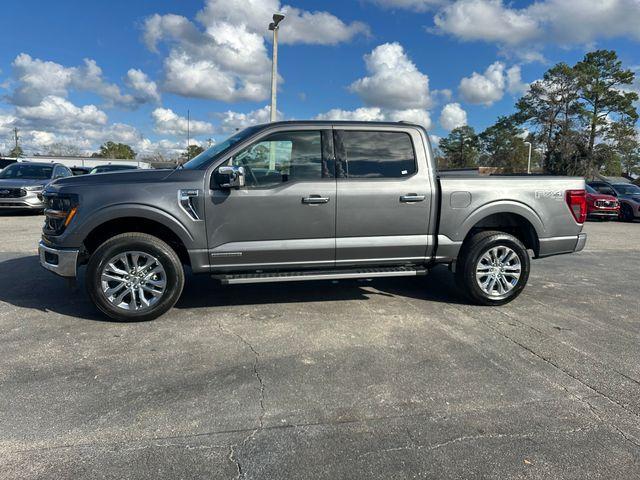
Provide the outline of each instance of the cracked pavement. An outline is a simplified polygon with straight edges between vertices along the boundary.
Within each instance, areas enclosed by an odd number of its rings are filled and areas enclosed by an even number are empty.
[[[640,224],[588,223],[589,242],[583,253],[534,261],[528,287],[517,301],[498,309],[470,306],[456,291],[448,270],[438,267],[425,279],[396,279],[220,287],[206,277],[188,277],[184,296],[173,311],[152,323],[121,324],[105,321],[93,308],[81,287],[73,291],[64,281],[40,269],[35,252],[42,216],[4,216],[0,240],[0,473],[3,479],[85,478],[209,478],[234,479],[297,478],[366,479],[445,478],[640,479],[640,318],[634,280],[640,270]]]

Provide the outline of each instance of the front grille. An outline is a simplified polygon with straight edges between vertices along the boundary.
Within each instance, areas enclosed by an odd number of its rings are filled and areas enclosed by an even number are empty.
[[[613,208],[617,207],[617,201],[611,200],[597,200],[595,201],[595,205],[596,207],[605,208]]]
[[[23,197],[26,195],[26,191],[20,188],[0,188],[0,198],[18,198]]]

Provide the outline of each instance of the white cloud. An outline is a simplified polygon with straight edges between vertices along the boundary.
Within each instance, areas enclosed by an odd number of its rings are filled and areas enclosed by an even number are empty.
[[[432,124],[429,112],[422,109],[407,109],[403,110],[392,110],[385,113],[388,120],[396,122],[403,121],[420,125],[427,129],[430,129]]]
[[[103,76],[103,71],[93,59],[85,59],[83,65],[76,67],[66,67],[58,63],[36,59],[25,53],[21,53],[15,59],[12,64],[16,87],[8,98],[11,103],[18,106],[36,106],[47,96],[66,98],[71,90],[92,92],[103,98],[108,107],[115,106],[126,108],[134,108],[150,100],[147,95],[139,95],[139,82],[134,88],[136,95],[123,93],[118,85],[106,81]],[[151,82],[146,78],[147,91]],[[142,78],[138,75],[138,83]]]
[[[350,90],[358,94],[366,105],[390,109],[424,109],[429,107],[431,103],[429,88],[429,77],[418,70],[416,66],[407,56],[402,46],[398,43],[386,43],[377,47],[369,54],[365,56],[366,67],[370,75],[360,79],[351,84]]]
[[[230,133],[254,125],[268,123],[270,120],[270,106],[265,106],[261,108],[247,113],[242,113],[231,111],[227,111],[218,115],[220,119],[220,130],[225,133]],[[276,116],[278,120],[283,117],[281,112],[277,112]]]
[[[467,102],[473,104],[483,104],[488,106],[503,98],[506,83],[504,70],[506,69],[502,62],[495,62],[487,68],[483,75],[473,71],[471,76],[462,79],[459,86],[459,91],[463,99]]]
[[[353,110],[332,109],[315,117],[319,120],[335,120],[358,121],[387,121],[396,122],[403,121],[418,124],[428,129],[431,127],[431,121],[429,113],[425,110],[417,109],[395,110],[385,110],[378,107],[363,107]]]
[[[26,53],[20,53],[12,63],[14,77],[17,82],[17,86],[9,98],[11,102],[16,105],[37,105],[46,95],[54,95],[62,97],[66,97],[68,88],[72,78],[72,71],[59,64],[53,62],[34,59]]]
[[[332,109],[325,113],[320,114],[316,116],[316,119],[321,120],[335,120],[358,121],[385,121],[385,116],[380,108],[376,107],[364,107],[353,110]]]
[[[490,65],[483,74],[473,72],[471,76],[462,79],[459,86],[459,91],[462,99],[471,104],[482,104],[488,106],[502,99],[506,90],[513,94],[523,93],[529,86],[521,81],[521,68],[517,65],[507,69],[504,63],[498,61]]]
[[[371,2],[383,8],[392,9],[403,9],[418,12],[426,12],[447,3],[447,0],[368,0]]]
[[[636,0],[547,0],[533,4],[525,10],[529,16],[535,19],[543,26],[549,41],[567,44],[586,44],[601,39],[620,37],[628,37],[633,39],[640,40],[640,2]]]
[[[532,4],[525,8],[515,8],[501,0],[457,0],[438,12],[434,18],[436,32],[450,34],[464,41],[481,41],[494,42],[516,51],[522,58],[541,59],[539,49],[545,44],[578,45],[592,43],[600,39],[624,37],[640,40],[640,2],[636,0],[541,0]]]
[[[168,56],[164,59],[164,90],[184,96],[211,99],[230,102],[243,101],[262,101],[268,97],[270,90],[270,59],[265,41],[269,36],[267,25],[274,11],[282,11],[288,16],[281,25],[280,43],[303,43],[332,45],[349,40],[354,36],[368,31],[364,25],[356,22],[347,25],[336,17],[326,12],[308,12],[281,4],[276,0],[209,0],[197,17],[200,27],[181,15],[153,15],[144,22],[144,41],[152,51],[158,51],[159,42],[166,42],[170,47]]]
[[[204,8],[198,15],[198,20],[207,27],[207,31],[215,30],[220,23],[225,23],[236,26],[244,25],[249,32],[257,33],[266,38],[271,38],[271,33],[266,28],[274,12],[281,12],[285,15],[285,19],[280,25],[280,33],[279,42],[283,44],[305,44],[334,45],[350,40],[355,36],[361,34],[368,34],[369,30],[367,26],[361,22],[346,23],[330,13],[322,11],[306,11],[284,4],[277,0],[208,0]]]
[[[126,82],[127,86],[134,92],[134,96],[138,101],[140,103],[156,103],[160,102],[160,96],[156,82],[150,80],[147,74],[138,69],[130,69],[127,73]]]
[[[187,117],[182,117],[178,115],[170,109],[164,108],[156,108],[152,113],[152,117],[154,121],[154,129],[157,133],[165,135],[185,136],[189,128],[190,135],[200,135],[213,133],[214,129],[212,124],[204,121],[192,120],[188,121]]]
[[[510,44],[518,44],[528,40],[532,40],[540,35],[538,22],[521,11],[513,10],[504,6],[502,0],[459,0],[442,9],[433,19],[438,31],[450,34],[467,41],[480,40]]]
[[[463,110],[459,103],[450,103],[443,108],[439,120],[442,128],[449,131],[467,124],[467,114],[465,110]]]
[[[136,106],[136,100],[131,94],[123,94],[117,85],[104,81],[102,70],[93,59],[84,59],[84,66],[69,69],[72,73],[72,77],[71,85],[78,90],[93,92],[99,95],[106,100],[109,107],[114,105],[125,108],[131,108]]]
[[[37,126],[50,126],[57,129],[66,128],[82,128],[88,126],[106,125],[108,116],[94,105],[86,105],[81,107],[77,107],[66,99],[53,95],[49,95],[42,99],[39,105],[31,106],[20,106],[16,107],[16,114],[21,124]]]

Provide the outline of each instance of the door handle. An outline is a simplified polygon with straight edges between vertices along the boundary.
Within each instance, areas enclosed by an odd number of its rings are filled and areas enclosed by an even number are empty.
[[[319,195],[310,195],[310,196],[302,198],[302,203],[305,204],[321,204],[328,203],[330,199],[328,198],[330,197],[323,197]]]
[[[426,196],[424,195],[419,195],[415,194],[411,193],[413,194],[404,195],[400,197],[400,202],[406,203],[421,202],[425,200]]]

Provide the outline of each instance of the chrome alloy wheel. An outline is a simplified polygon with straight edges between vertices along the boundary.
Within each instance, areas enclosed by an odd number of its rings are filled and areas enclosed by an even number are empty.
[[[160,300],[165,292],[167,284],[167,276],[164,268],[158,259],[146,253],[138,251],[127,251],[112,257],[103,267],[100,275],[102,292],[107,300],[116,307],[124,310],[135,311],[142,311],[150,308]]]
[[[519,257],[514,250],[505,246],[495,246],[484,253],[481,257],[476,268],[476,280],[479,286],[484,293],[492,297],[500,297],[510,292],[518,283],[522,270],[521,262]]]

